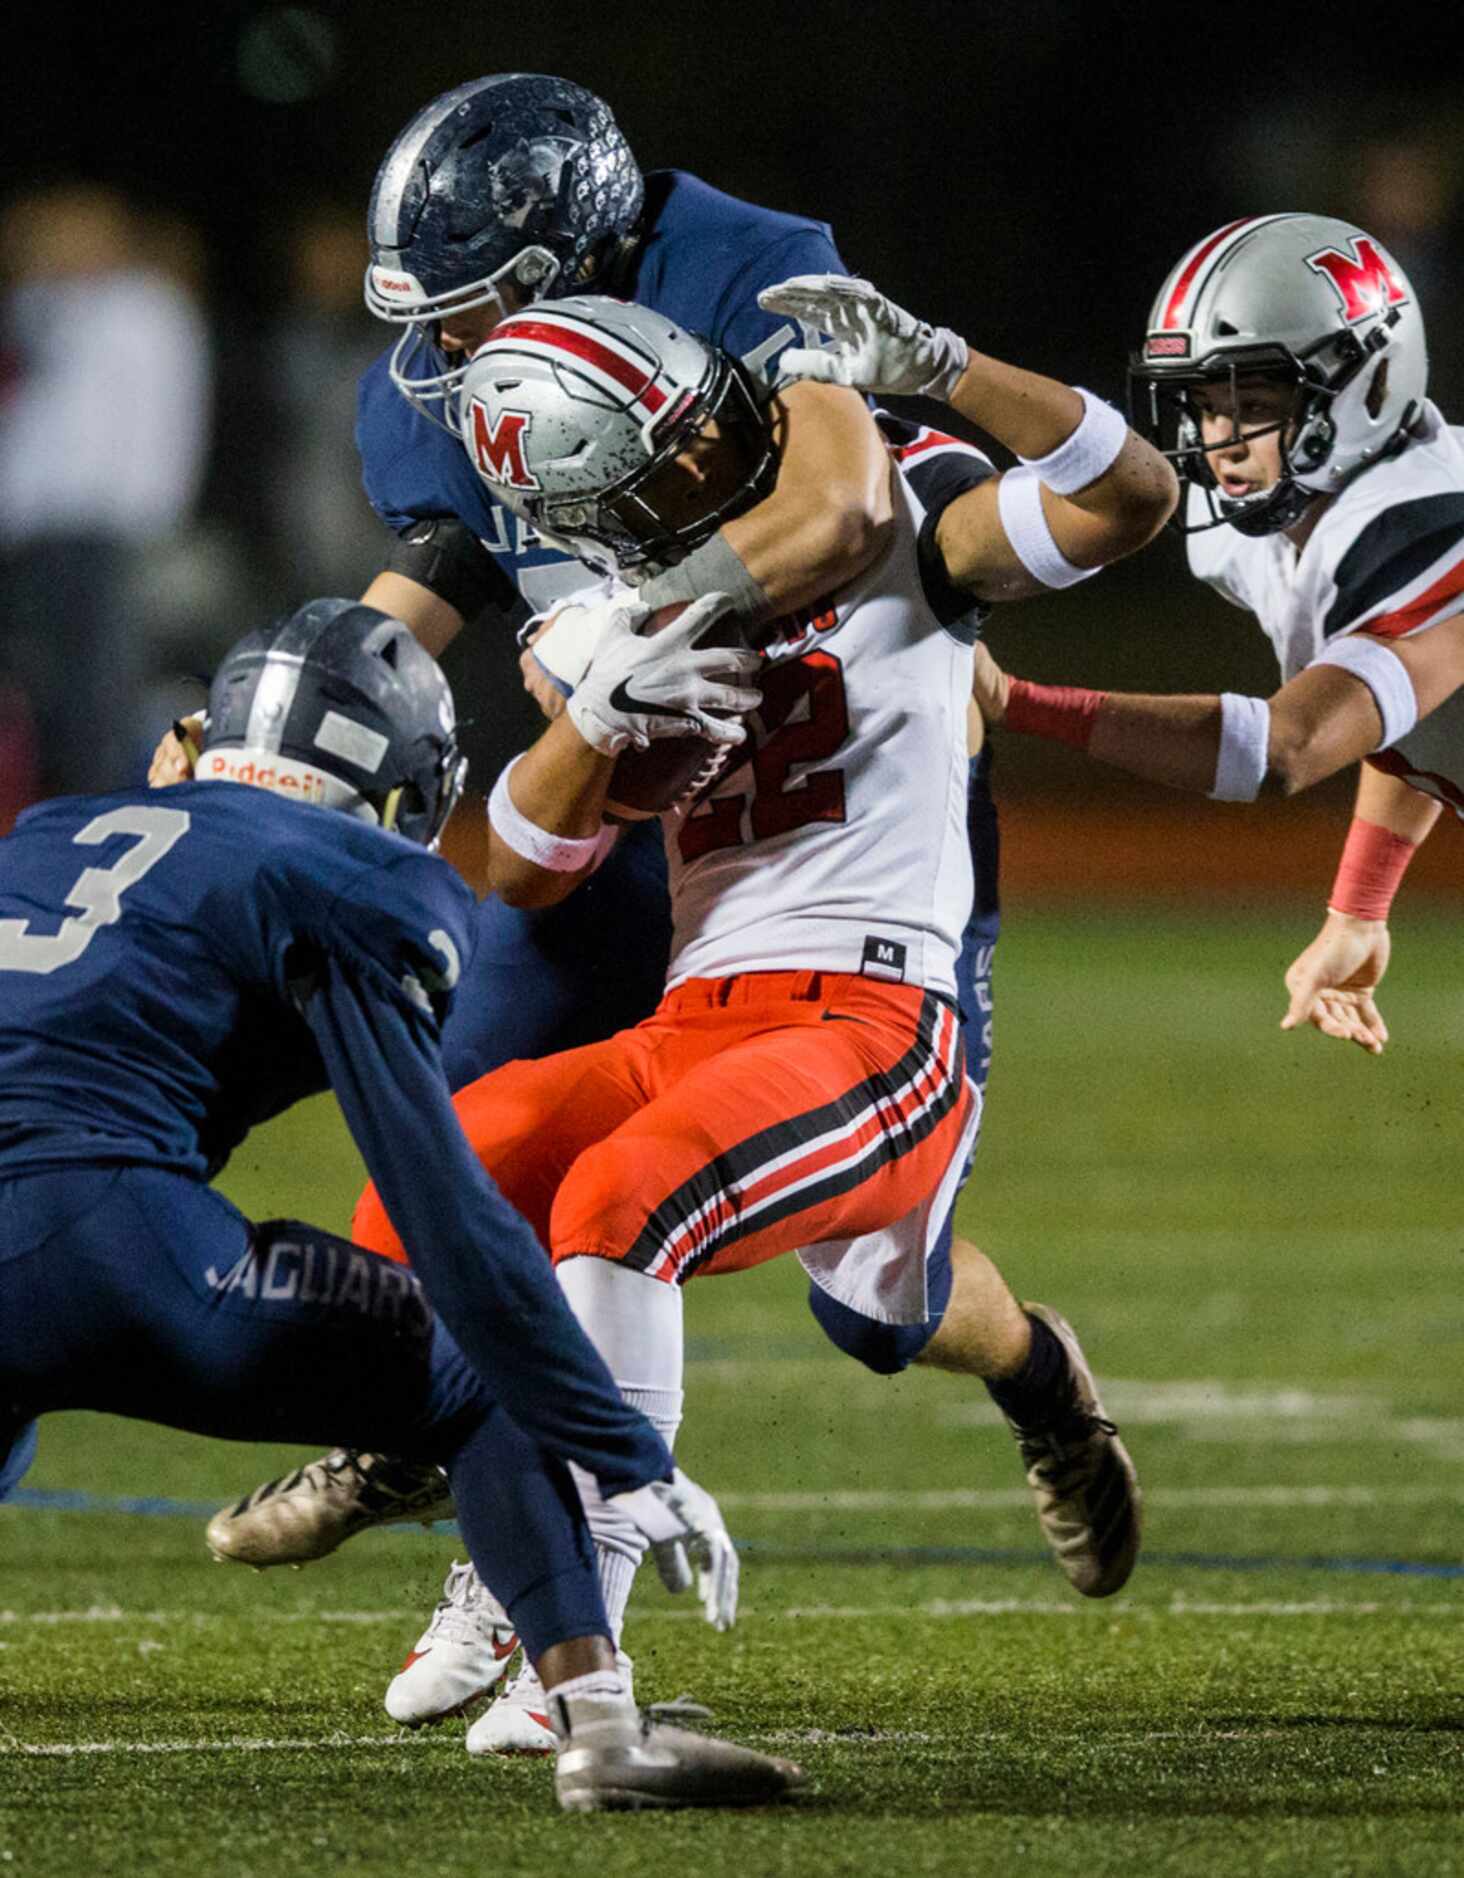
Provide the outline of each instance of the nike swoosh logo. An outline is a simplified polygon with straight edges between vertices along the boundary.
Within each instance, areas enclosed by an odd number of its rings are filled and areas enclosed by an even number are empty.
[[[504,1645],[500,1647],[496,1641],[490,1645],[493,1657],[498,1661],[502,1661],[514,1653],[519,1645],[519,1640],[516,1634],[512,1634]]]
[[[423,1659],[432,1652],[428,1650],[418,1651],[410,1651],[403,1665],[401,1673],[405,1673],[417,1662]]]
[[[622,679],[612,692],[608,701],[612,709],[633,714],[652,714],[663,717],[681,717],[695,723],[695,714],[690,711],[638,698],[629,690],[628,679]]]

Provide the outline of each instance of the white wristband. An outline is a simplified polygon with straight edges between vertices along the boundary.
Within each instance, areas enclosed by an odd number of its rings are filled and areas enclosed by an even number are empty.
[[[1312,664],[1332,664],[1350,673],[1371,691],[1382,721],[1383,737],[1374,748],[1379,751],[1392,747],[1415,726],[1418,716],[1417,697],[1407,668],[1392,650],[1377,639],[1363,635],[1340,637],[1325,647]]]
[[[1214,785],[1209,792],[1210,799],[1222,801],[1254,801],[1267,774],[1270,709],[1266,699],[1227,693],[1221,695],[1221,733]]]
[[[548,871],[567,874],[581,871],[599,859],[603,833],[581,839],[556,835],[542,829],[521,813],[512,801],[509,789],[509,776],[521,758],[515,758],[499,775],[488,802],[488,814],[493,830],[506,845],[521,857]]]
[[[1036,472],[1039,479],[1056,494],[1066,496],[1083,489],[1107,472],[1120,453],[1128,436],[1128,425],[1119,411],[1082,387],[1074,387],[1084,404],[1084,415],[1073,432],[1056,448],[1038,459],[1019,459]]]
[[[998,504],[1000,520],[1013,550],[1028,572],[1049,588],[1067,588],[1091,577],[1100,569],[1075,567],[1062,553],[1055,542],[1041,504],[1041,484],[1034,468],[1024,464],[1003,473],[998,484]]]

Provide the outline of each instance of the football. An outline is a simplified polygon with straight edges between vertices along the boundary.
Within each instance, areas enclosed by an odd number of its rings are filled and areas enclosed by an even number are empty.
[[[683,799],[705,788],[724,769],[732,749],[695,734],[655,739],[644,750],[629,746],[616,760],[606,801],[607,813],[618,819],[628,821],[649,819],[668,810]],[[657,633],[681,615],[690,602],[676,602],[655,611],[640,629],[642,635]],[[724,619],[713,622],[697,643],[731,645],[738,642],[739,630],[733,621]]]

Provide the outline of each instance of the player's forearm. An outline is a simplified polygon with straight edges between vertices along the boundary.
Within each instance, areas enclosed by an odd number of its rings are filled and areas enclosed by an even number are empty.
[[[1093,721],[1088,753],[1096,760],[1168,787],[1205,793],[1213,787],[1220,741],[1221,717],[1219,697],[1208,695],[1173,696],[1107,693]]]
[[[1222,800],[1253,800],[1264,788],[1291,795],[1376,749],[1386,732],[1379,706],[1367,684],[1335,664],[1318,662],[1293,678],[1268,700],[1249,696],[1148,696],[1036,685],[1007,677],[1000,718],[1009,728],[1070,743],[1102,761],[1168,786],[1203,792]],[[983,695],[992,694],[991,680],[986,680]]]
[[[951,395],[951,406],[1031,466],[1044,484],[1044,506],[1056,540],[1076,566],[1100,566],[1137,550],[1153,538],[1175,510],[1179,488],[1173,469],[1154,447],[1130,430],[1123,436],[1117,412],[1084,400],[1077,388],[975,352]],[[1092,430],[1094,410],[1123,440],[1115,455],[1094,457],[1091,479],[1069,486],[1082,475],[1081,454],[1085,423]],[[1042,472],[1047,463],[1061,465],[1066,474],[1054,474],[1055,491]],[[1070,468],[1063,460],[1068,452],[1077,452],[1078,462]]]
[[[586,876],[599,856],[594,847],[603,832],[605,795],[615,760],[591,748],[566,715],[555,720],[529,750],[516,760],[506,778],[496,786],[490,805],[489,887],[512,906],[535,907],[555,904],[567,897]],[[582,848],[583,866],[572,865]]]
[[[458,634],[464,623],[462,614],[446,601],[413,579],[391,570],[383,570],[371,582],[361,597],[364,602],[404,622],[427,651],[437,658]]]
[[[723,527],[722,536],[766,596],[769,617],[777,617],[823,598],[869,568],[887,548],[892,524],[888,458],[876,465],[878,476],[814,490],[793,486]]]
[[[1042,458],[1063,443],[1076,429],[1085,414],[1081,395],[1071,386],[973,351],[966,367],[950,395],[950,406],[1019,457]]]
[[[1442,811],[1442,804],[1414,788],[1402,779],[1365,763],[1360,767],[1353,817],[1369,822],[1417,846],[1430,834]]]
[[[764,593],[771,618],[818,600],[866,570],[888,546],[894,521],[889,454],[864,401],[853,392],[830,386],[796,385],[781,394],[778,432],[780,448],[778,482],[761,503],[725,525],[720,535]]]
[[[1206,791],[1213,785],[1220,742],[1221,711],[1219,698],[1211,695],[1151,695],[1099,692],[1082,688],[1043,685],[1017,678],[1006,678],[1003,710],[992,719],[1021,734],[1034,735],[1081,749],[1096,760],[1168,787]]]

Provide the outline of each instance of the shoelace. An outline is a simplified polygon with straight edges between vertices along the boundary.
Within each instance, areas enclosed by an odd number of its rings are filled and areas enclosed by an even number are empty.
[[[1041,1469],[1045,1478],[1052,1478],[1046,1470],[1061,1467],[1080,1458],[1077,1453],[1096,1433],[1114,1437],[1118,1433],[1116,1424],[1104,1417],[1089,1413],[1081,1413],[1047,1429],[1038,1431],[1023,1431],[1019,1436],[1019,1447],[1024,1461],[1029,1468]]]
[[[471,1565],[454,1562],[450,1567],[442,1596],[439,1600],[428,1628],[429,1635],[467,1644],[482,1641],[482,1632],[509,1628],[509,1622]]]

